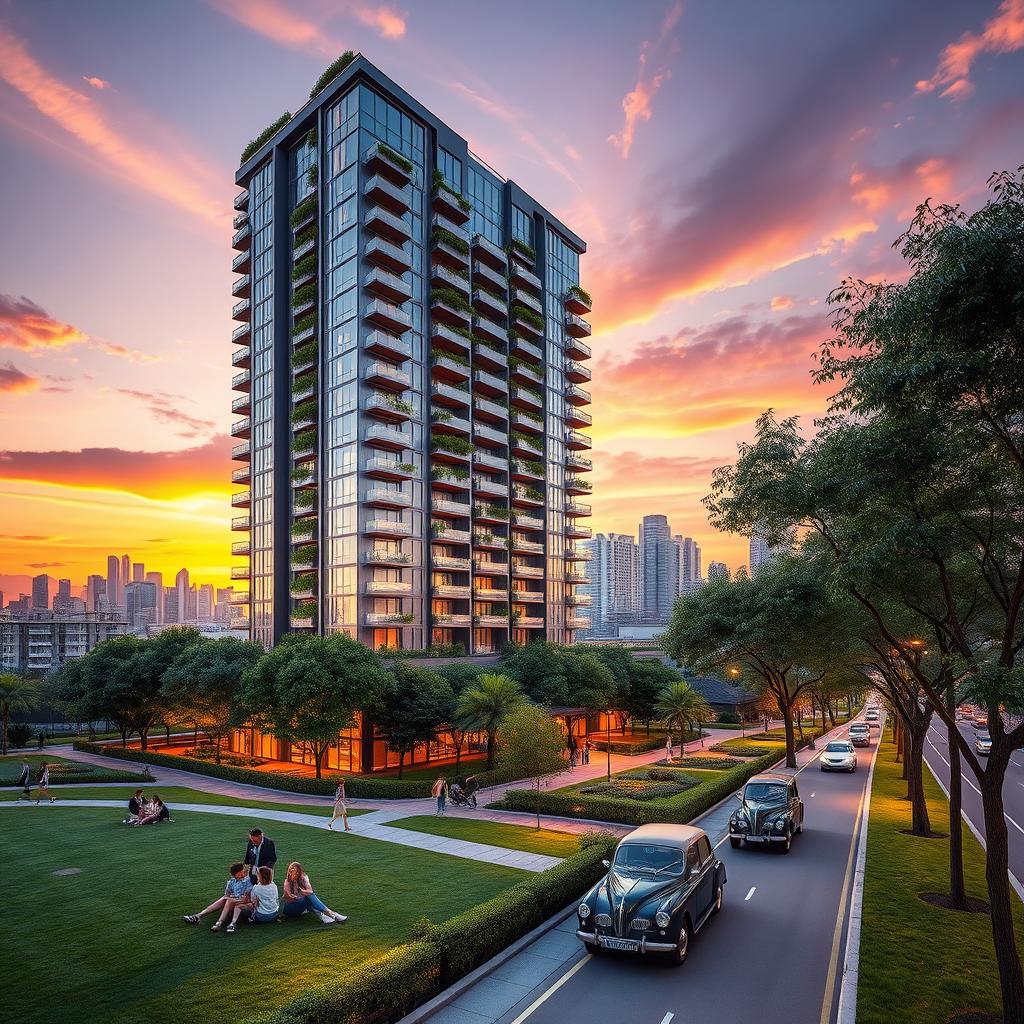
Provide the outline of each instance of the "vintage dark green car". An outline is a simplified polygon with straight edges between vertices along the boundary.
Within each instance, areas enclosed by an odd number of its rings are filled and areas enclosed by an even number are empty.
[[[721,909],[726,878],[725,865],[716,857],[705,831],[694,826],[670,824],[642,825],[619,842],[605,878],[586,894],[578,907],[578,936],[591,954],[607,949],[638,953],[665,953],[680,965],[686,959],[692,937],[712,915]]]
[[[793,835],[803,832],[804,806],[798,792],[796,778],[792,776],[770,773],[752,777],[746,784],[741,794],[737,794],[742,806],[731,815],[729,826],[730,844],[735,849],[746,843],[770,845],[777,845],[786,853],[790,851]]]

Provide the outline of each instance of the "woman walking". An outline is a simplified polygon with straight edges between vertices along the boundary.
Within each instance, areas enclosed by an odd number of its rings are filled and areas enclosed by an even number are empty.
[[[447,794],[447,786],[446,781],[443,776],[439,776],[432,787],[432,794],[436,800],[436,815],[443,815],[445,811]]]
[[[49,780],[49,767],[47,762],[43,761],[41,764],[38,782],[37,796],[36,803],[38,805],[44,795],[48,798],[51,803],[55,802],[55,798],[50,793],[48,788]]]
[[[671,733],[668,733],[666,740],[666,760],[670,763],[673,759],[673,742]]]
[[[310,910],[317,912],[324,924],[342,923],[347,920],[346,916],[332,910],[324,904],[314,892],[310,881],[301,864],[297,861],[289,864],[283,886],[283,913],[285,917],[298,917]]]
[[[345,831],[351,831],[348,820],[344,777],[339,777],[338,783],[334,799],[333,814],[327,827],[333,831],[333,824],[340,816],[343,821]]]

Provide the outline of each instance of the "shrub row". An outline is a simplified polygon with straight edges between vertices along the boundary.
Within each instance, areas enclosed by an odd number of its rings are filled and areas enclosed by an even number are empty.
[[[779,759],[778,751],[772,751],[726,772],[678,795],[646,804],[627,799],[598,796],[587,796],[574,792],[553,792],[539,794],[539,809],[541,813],[634,825],[656,822],[687,823],[729,795],[753,776],[767,769]],[[497,808],[534,813],[538,803],[537,794],[523,790],[509,790],[502,800],[488,806]]]
[[[287,111],[265,129],[254,139],[249,142],[243,150],[240,157],[240,164],[244,164],[252,156],[287,123],[291,120],[291,113]]]
[[[110,769],[84,764],[50,764],[50,780],[52,784],[74,784],[87,783],[91,784],[112,783],[152,782],[154,777],[147,771],[143,772]],[[33,772],[33,787],[35,784],[35,772]],[[6,785],[13,785],[13,778],[10,783],[2,783]]]
[[[412,940],[361,966],[347,978],[308,990],[282,1009],[259,1017],[252,1024],[379,1024],[396,1020],[469,973],[558,911],[576,900],[605,873],[601,860],[609,856],[617,840],[607,836],[556,866],[443,923],[435,924],[424,918],[414,926]]]

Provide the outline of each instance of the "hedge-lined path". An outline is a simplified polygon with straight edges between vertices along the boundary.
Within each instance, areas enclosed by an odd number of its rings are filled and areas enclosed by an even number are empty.
[[[390,827],[386,824],[370,820],[373,815],[364,815],[351,821],[351,835],[482,862],[539,873],[562,862],[560,858],[540,854],[524,852],[496,846]],[[176,803],[171,812],[193,812],[229,815],[266,821],[278,821],[327,830],[327,823],[323,817],[295,811],[285,811],[210,804]],[[13,802],[0,803],[1,808],[56,808],[83,807],[124,809],[124,802],[91,799],[70,801],[59,800],[55,803]],[[335,830],[341,839],[347,835],[340,827]],[[392,819],[408,815],[396,814]]]

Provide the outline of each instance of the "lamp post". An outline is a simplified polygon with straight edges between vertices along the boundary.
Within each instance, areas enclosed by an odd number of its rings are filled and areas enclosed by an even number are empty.
[[[611,711],[610,706],[606,711],[606,734],[607,738],[606,747],[607,778],[609,782],[611,778],[611,753],[610,749],[611,739]]]

